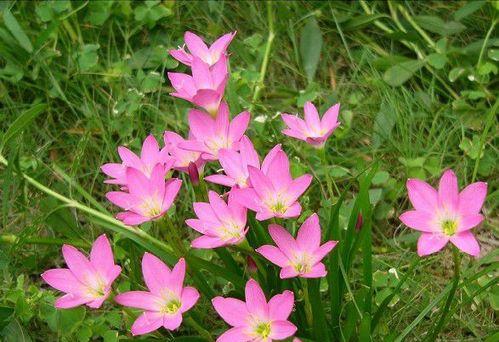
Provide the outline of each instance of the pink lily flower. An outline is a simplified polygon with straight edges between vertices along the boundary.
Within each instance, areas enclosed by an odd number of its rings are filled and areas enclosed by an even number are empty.
[[[183,99],[205,109],[213,117],[217,116],[218,109],[223,95],[228,78],[227,57],[223,54],[218,62],[210,69],[209,66],[200,59],[196,57],[193,58],[192,67],[192,76],[181,73],[168,72],[168,76],[175,91],[169,95]]]
[[[169,131],[165,131],[164,136],[165,147],[174,160],[173,168],[176,170],[188,173],[190,164],[194,163],[199,171],[202,172],[205,162],[201,157],[201,153],[199,152],[191,151],[180,148],[179,145],[184,143],[184,142],[188,141],[175,132]]]
[[[108,163],[101,166],[101,171],[112,178],[104,181],[106,183],[110,184],[127,185],[126,170],[128,167],[132,167],[142,172],[145,176],[150,177],[152,170],[156,164],[166,164],[171,159],[166,148],[160,149],[158,143],[153,135],[149,135],[144,141],[142,147],[140,157],[138,156],[127,148],[123,146],[118,147],[118,152],[122,160],[122,163]]]
[[[226,51],[236,32],[229,33],[225,34],[219,38],[208,48],[202,38],[191,32],[187,31],[184,35],[184,40],[191,54],[187,53],[184,47],[179,47],[179,49],[174,49],[169,51],[171,56],[187,66],[191,66],[194,56],[200,59],[210,67],[219,61],[220,57],[226,54]]]
[[[306,102],[304,107],[305,121],[294,115],[284,114],[281,115],[283,120],[288,127],[282,131],[283,134],[305,141],[315,147],[322,147],[328,138],[341,123],[337,121],[340,108],[340,104],[336,104],[328,109],[321,120],[315,106],[310,102]]]
[[[310,184],[312,180],[312,176],[308,174],[303,175],[295,179],[291,178],[289,160],[284,151],[280,150],[275,155],[270,162],[268,166],[268,170],[261,170],[252,166],[248,166],[249,177],[252,188],[233,189],[235,198],[239,201],[240,204],[256,212],[256,219],[262,221],[273,217],[290,218],[299,216],[301,212],[301,206],[297,200],[303,194]]]
[[[109,201],[125,210],[124,212],[117,214],[116,218],[128,225],[138,225],[147,221],[158,219],[165,214],[172,204],[180,189],[182,181],[176,178],[165,180],[165,177],[169,170],[158,163],[153,169],[149,179],[142,173],[136,169],[132,168],[127,168],[126,173],[128,192],[117,191],[107,192],[106,197]]]
[[[247,214],[247,209],[234,200],[232,193],[229,193],[228,204],[214,191],[209,191],[209,203],[199,202],[195,202],[193,206],[198,219],[190,219],[186,220],[186,224],[193,229],[204,235],[195,239],[191,245],[194,248],[203,248],[207,249],[238,244],[244,239],[248,229],[246,226]]]
[[[484,218],[480,211],[483,205],[487,192],[487,183],[479,182],[470,184],[459,193],[457,178],[453,170],[448,170],[443,173],[439,183],[438,191],[425,182],[418,179],[408,179],[407,186],[409,199],[415,210],[406,211],[400,216],[400,220],[409,227],[422,232],[417,245],[418,255],[423,256],[434,253],[442,249],[449,241],[462,251],[473,256],[478,256],[480,252],[480,247],[476,239],[470,230],[481,223]]]
[[[111,291],[111,285],[121,272],[121,267],[115,264],[112,250],[109,241],[104,233],[96,239],[92,246],[89,259],[82,253],[74,247],[66,244],[62,246],[62,253],[68,268],[60,268],[47,270],[41,276],[45,282],[55,289],[67,293],[55,301],[55,307],[59,309],[73,308],[84,304],[91,308],[99,308],[108,297]]]
[[[296,239],[285,229],[281,226],[276,224],[269,225],[269,232],[277,247],[270,245],[266,245],[259,247],[256,251],[273,263],[282,268],[280,274],[281,279],[296,277],[311,278],[317,278],[324,277],[327,273],[325,266],[321,261],[336,245],[339,241],[328,241],[321,246],[321,231],[318,214],[313,214],[307,218],[298,231]]]
[[[221,149],[219,152],[219,161],[225,173],[225,175],[220,174],[212,175],[205,177],[205,180],[213,183],[232,187],[236,186],[240,188],[250,187],[248,166],[252,166],[256,168],[260,169],[260,164],[259,157],[251,141],[247,136],[243,136],[239,142],[240,152],[238,152],[232,149]],[[277,152],[281,150],[281,145],[279,144],[274,147],[267,155],[264,159],[262,165],[262,170],[268,170],[268,165]]]
[[[214,119],[204,112],[193,109],[189,111],[188,119],[193,139],[180,143],[179,147],[187,150],[201,152],[201,157],[205,160],[217,160],[220,149],[239,149],[239,142],[244,134],[248,126],[250,118],[250,113],[246,111],[239,114],[230,121],[229,118],[230,117],[228,105],[224,102],[221,103],[217,117]]]
[[[212,304],[217,312],[232,328],[226,331],[225,333],[218,337],[217,342],[232,342],[261,341],[270,342],[276,340],[282,340],[292,336],[297,331],[297,327],[292,323],[288,319],[292,311],[294,303],[294,293],[288,290],[274,296],[267,302],[265,295],[259,284],[255,280],[251,279],[246,283],[245,294],[246,302],[235,298],[230,298],[216,297],[212,299]]]
[[[116,302],[124,306],[142,309],[145,311],[135,320],[131,328],[132,335],[141,335],[149,333],[158,329],[162,326],[166,329],[171,330],[177,329],[182,324],[182,314],[191,309],[196,303],[201,295],[195,288],[187,286],[183,286],[186,268],[185,260],[181,258],[172,270],[156,256],[146,252],[143,257],[142,262],[142,271],[144,280],[149,291],[131,291],[120,294],[114,298]]]

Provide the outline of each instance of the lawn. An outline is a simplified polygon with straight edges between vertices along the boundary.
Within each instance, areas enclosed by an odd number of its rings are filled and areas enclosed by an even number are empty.
[[[279,320],[298,328],[287,340],[316,341],[499,341],[497,314],[499,308],[498,261],[498,137],[497,130],[499,46],[497,31],[499,8],[498,1],[360,1],[239,1],[5,1],[0,3],[0,180],[1,207],[0,254],[0,335],[4,341],[113,341],[124,340],[213,341],[232,327],[238,310],[225,317],[212,299],[217,296],[245,299],[245,290],[262,288],[267,300],[293,298],[291,313]],[[292,179],[312,179],[298,200],[302,210],[288,217],[280,202],[272,207],[277,216],[255,213],[253,201],[260,192],[236,184],[228,199],[229,187],[204,180],[209,175],[222,175],[221,154],[211,156],[203,169],[193,164],[168,172],[167,188],[183,181],[172,205],[149,210],[157,216],[139,224],[135,215],[125,224],[115,218],[120,208],[109,201],[107,193],[120,191],[120,186],[104,183],[108,177],[100,169],[105,163],[121,163],[118,147],[123,145],[138,155],[145,139],[152,134],[162,147],[165,130],[187,137],[189,127],[200,136],[211,130],[212,120],[195,104],[169,94],[176,92],[171,73],[191,73],[191,66],[176,61],[168,52],[183,46],[186,30],[202,37],[209,45],[225,33],[237,32],[227,48],[228,78],[223,96],[232,119],[245,110],[251,113],[246,133],[261,159],[278,143],[282,147],[270,164],[290,165]],[[487,182],[487,195],[481,211],[485,219],[471,230],[481,247],[476,258],[448,243],[441,251],[422,256],[417,242],[422,233],[403,224],[399,216],[419,205],[408,198],[407,179],[421,179],[436,188],[451,168],[457,176],[460,190],[475,182]],[[49,269],[67,267],[60,248],[69,244],[88,254],[95,240],[105,233],[121,271],[102,305],[54,308],[61,294],[40,277]],[[148,263],[155,266],[153,275],[162,279],[182,269],[182,257],[188,265],[184,284],[201,296],[184,315],[180,327],[160,328],[147,334],[132,336],[131,326],[143,310],[124,306],[124,292],[146,289],[143,276]],[[322,260],[328,273],[314,278],[282,278],[281,268],[254,250],[263,245],[273,245],[276,223],[294,236],[305,221],[308,225],[316,212],[322,235],[321,242],[340,241]],[[185,221],[202,217],[192,203],[210,201],[218,193],[247,214],[248,232],[229,232],[234,241],[211,248],[199,248],[201,234]],[[287,128],[281,113],[302,115],[310,100],[321,115],[340,102],[338,125],[321,148],[282,133]],[[146,176],[128,166],[125,177],[142,181],[121,184],[123,193],[147,191],[156,167]],[[251,185],[257,190],[257,173],[267,182],[282,182],[288,171],[284,167],[268,176],[259,165],[250,170]],[[260,337],[278,340],[275,325],[261,323],[255,328]],[[480,210],[481,199],[474,197],[466,204],[460,204],[461,211]],[[180,301],[169,301],[161,313],[177,312]],[[457,230],[452,221],[441,221],[451,236]],[[151,185],[151,191],[165,186],[165,175],[157,170],[160,186]],[[198,124],[187,121],[198,107]],[[296,272],[309,273],[309,266],[301,263]],[[224,103],[210,113],[220,118]],[[86,261],[73,267],[86,273]],[[103,256],[98,268],[112,260]],[[160,263],[176,268],[171,273]],[[185,142],[184,150],[197,144]]]

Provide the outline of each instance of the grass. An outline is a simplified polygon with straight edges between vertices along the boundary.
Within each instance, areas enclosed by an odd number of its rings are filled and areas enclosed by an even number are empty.
[[[497,252],[497,66],[499,41],[496,37],[497,5],[493,2],[206,2],[42,2],[1,2],[0,41],[0,152],[7,162],[0,165],[1,204],[0,295],[0,333],[6,341],[115,339],[127,336],[128,319],[119,307],[108,304],[98,312],[80,309],[57,313],[52,306],[55,293],[41,283],[39,275],[46,269],[63,265],[60,255],[61,241],[87,249],[100,232],[118,231],[113,235],[117,260],[128,272],[119,279],[119,292],[142,283],[138,264],[143,251],[161,248],[131,237],[109,217],[117,211],[103,198],[108,189],[98,168],[105,162],[117,160],[116,147],[123,144],[137,151],[149,132],[159,138],[164,129],[186,132],[188,103],[167,95],[172,90],[164,74],[168,70],[185,70],[165,54],[167,50],[180,44],[186,29],[203,35],[210,41],[225,32],[238,30],[231,47],[231,77],[226,94],[233,115],[250,107],[253,116],[248,133],[260,154],[280,142],[291,157],[294,174],[311,172],[317,178],[302,200],[304,210],[299,222],[318,209],[326,233],[345,242],[330,258],[330,274],[327,281],[308,283],[308,293],[321,292],[324,305],[311,295],[313,315],[331,327],[331,337],[305,332],[313,340],[362,340],[369,335],[374,340],[422,340],[433,330],[452,285],[452,258],[450,248],[416,263],[415,242],[418,235],[401,224],[397,217],[408,207],[405,184],[407,177],[419,177],[435,184],[443,169],[454,168],[462,186],[478,179],[489,182],[489,194],[484,210],[487,220],[476,232],[483,251],[479,260],[463,256],[461,280],[439,339],[446,340],[495,340],[499,289],[495,281]],[[324,159],[304,144],[283,137],[278,112],[300,112],[306,100],[312,100],[322,111],[340,101],[342,126],[329,141]],[[221,276],[228,255],[195,251],[192,258],[203,267],[207,287],[216,293],[239,292],[239,274],[230,283]],[[170,216],[173,226],[185,228],[184,220],[191,217],[195,193],[186,178],[181,196]],[[225,330],[205,298],[197,306],[196,317],[215,337]],[[151,338],[176,339],[199,335],[191,324],[175,333],[154,333]],[[145,224],[143,230],[164,241],[169,231]],[[40,190],[31,180],[64,196],[62,201]],[[293,317],[307,326],[301,303]],[[357,212],[364,214],[363,231],[356,233]],[[182,238],[187,244],[195,234],[182,228]],[[244,265],[242,254],[235,253],[236,263]],[[366,317],[377,319],[375,327]],[[269,280],[268,287],[281,286]],[[218,169],[214,164],[206,173]]]

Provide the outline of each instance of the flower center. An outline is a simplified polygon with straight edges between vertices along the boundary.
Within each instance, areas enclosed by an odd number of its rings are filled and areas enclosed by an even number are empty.
[[[175,299],[170,301],[165,305],[162,307],[161,312],[161,313],[168,314],[174,314],[180,309],[181,305],[180,301]]]
[[[227,137],[221,136],[217,136],[213,138],[206,141],[206,145],[212,153],[212,154],[217,155],[219,150],[223,148],[229,148],[229,143],[226,138]]]
[[[143,200],[143,202],[140,207],[144,213],[144,216],[150,217],[154,217],[161,214],[161,203],[155,198],[151,197]]]
[[[225,241],[227,241],[233,239],[237,239],[241,238],[241,230],[238,225],[234,222],[227,222],[218,228],[218,232],[221,239]]]
[[[450,236],[454,235],[456,233],[457,229],[457,222],[454,220],[444,220],[442,223],[442,229],[445,235]]]
[[[259,337],[264,338],[268,338],[271,332],[271,326],[269,322],[264,322],[266,323],[261,323],[256,326],[255,332]]]
[[[278,201],[269,207],[275,213],[279,214],[283,214],[286,212],[287,208],[287,206],[283,203],[279,201]]]
[[[303,254],[297,256],[294,261],[291,265],[298,273],[303,274],[310,272],[312,267],[310,258],[307,254],[303,253]]]

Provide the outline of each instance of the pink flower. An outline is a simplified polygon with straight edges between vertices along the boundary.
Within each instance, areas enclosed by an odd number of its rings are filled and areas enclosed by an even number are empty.
[[[217,115],[218,110],[225,88],[228,78],[227,57],[223,54],[219,60],[210,70],[209,66],[200,59],[196,57],[193,58],[192,67],[192,76],[186,74],[169,72],[168,76],[176,92],[169,94],[175,97],[181,98],[203,108],[214,117]]]
[[[245,292],[246,302],[233,298],[214,297],[211,302],[218,313],[232,328],[227,331],[218,338],[216,342],[227,342],[264,341],[269,342],[275,340],[283,340],[293,335],[298,328],[292,323],[288,319],[292,311],[294,303],[294,296],[293,292],[287,290],[280,294],[274,296],[267,302],[265,295],[258,283],[251,278],[246,285]]]
[[[248,166],[249,177],[252,188],[233,189],[235,198],[238,200],[240,204],[256,212],[256,220],[265,220],[273,217],[288,218],[300,216],[301,210],[301,206],[296,200],[305,192],[312,180],[312,176],[308,174],[303,175],[295,179],[291,177],[289,161],[287,156],[282,150],[278,150],[268,165],[268,170],[261,170],[252,166]]]
[[[203,235],[195,239],[191,244],[193,248],[215,248],[223,246],[238,244],[244,239],[248,228],[246,227],[247,209],[234,200],[233,194],[229,193],[228,203],[226,204],[215,191],[209,191],[209,203],[199,202],[195,202],[193,206],[198,219],[190,219],[186,220],[186,224]]]
[[[138,156],[127,148],[122,146],[118,147],[118,152],[122,160],[122,164],[116,163],[108,163],[101,166],[101,170],[107,175],[112,178],[105,181],[105,183],[114,184],[127,185],[126,172],[127,167],[132,167],[140,171],[148,177],[150,177],[152,170],[156,164],[166,164],[170,159],[166,148],[160,149],[158,143],[153,135],[149,135],[143,142],[140,158]]]
[[[59,309],[73,308],[85,304],[92,308],[99,308],[108,297],[111,291],[111,285],[121,272],[121,267],[115,264],[111,247],[106,235],[103,234],[96,239],[92,247],[89,259],[74,247],[66,244],[62,246],[62,252],[68,268],[51,269],[44,272],[41,276],[45,282],[55,289],[67,293],[56,300],[55,307]]]
[[[423,232],[418,241],[418,254],[422,256],[429,255],[442,249],[449,241],[462,251],[473,256],[478,256],[480,252],[479,244],[471,232],[470,229],[480,224],[484,218],[480,211],[485,199],[487,191],[487,184],[483,182],[477,182],[469,185],[459,193],[457,178],[452,170],[446,170],[440,180],[438,191],[425,182],[417,179],[408,179],[407,186],[409,199],[415,209],[404,212],[399,219],[408,227]]]
[[[201,158],[201,153],[199,152],[191,151],[180,148],[179,145],[187,141],[188,141],[175,132],[169,131],[165,131],[164,136],[165,147],[171,156],[174,160],[173,168],[179,171],[188,173],[190,164],[193,163],[197,166],[198,170],[202,172],[205,162]]]
[[[213,65],[219,60],[221,56],[226,54],[228,46],[234,37],[236,32],[225,34],[219,38],[208,48],[201,38],[195,34],[188,31],[184,35],[184,40],[191,54],[187,53],[183,47],[178,49],[169,51],[170,55],[185,65],[191,66],[194,56],[198,58],[211,67]]]
[[[260,164],[259,157],[251,141],[246,135],[241,138],[239,145],[240,153],[232,149],[221,149],[218,156],[220,163],[226,175],[218,174],[208,176],[204,179],[210,182],[231,187],[236,186],[240,188],[250,187],[248,166],[252,166],[260,169]],[[267,170],[270,162],[276,154],[277,152],[281,150],[281,145],[276,145],[266,156],[262,164],[262,170]]]
[[[327,273],[325,266],[321,261],[336,245],[338,241],[328,241],[321,246],[321,230],[318,215],[314,213],[304,222],[298,231],[296,241],[289,232],[279,225],[273,223],[269,227],[269,232],[277,247],[270,245],[266,245],[259,247],[256,251],[273,263],[282,268],[280,274],[281,279],[296,277],[311,278],[317,278],[324,277]]]
[[[304,121],[296,116],[287,114],[282,114],[282,119],[288,127],[282,131],[283,134],[305,141],[310,144],[317,147],[322,147],[327,139],[340,124],[337,120],[339,112],[340,106],[338,103],[327,110],[321,120],[315,106],[310,102],[306,102],[304,107],[305,119]]]
[[[128,225],[138,225],[147,221],[153,220],[163,216],[172,204],[180,188],[182,181],[175,178],[165,180],[165,177],[169,170],[158,163],[153,169],[149,179],[141,172],[134,168],[127,168],[126,173],[128,192],[117,191],[109,192],[105,195],[109,201],[125,210],[116,216],[119,220]]]
[[[192,308],[196,303],[200,297],[199,293],[194,287],[183,287],[186,268],[185,260],[181,258],[171,271],[158,257],[146,252],[143,257],[142,262],[142,271],[144,280],[149,291],[131,291],[120,294],[115,297],[115,301],[120,304],[126,306],[145,310],[137,319],[136,319],[131,328],[132,335],[140,335],[149,333],[158,329],[162,326],[169,330],[175,330],[182,324],[182,314]]]
[[[222,102],[217,117],[214,119],[204,112],[194,109],[189,111],[188,117],[192,139],[183,143],[179,144],[179,147],[187,150],[201,152],[201,157],[205,160],[217,160],[220,149],[239,149],[239,143],[249,124],[250,116],[250,112],[243,112],[234,117],[232,121],[229,120],[229,109],[226,103]]]

